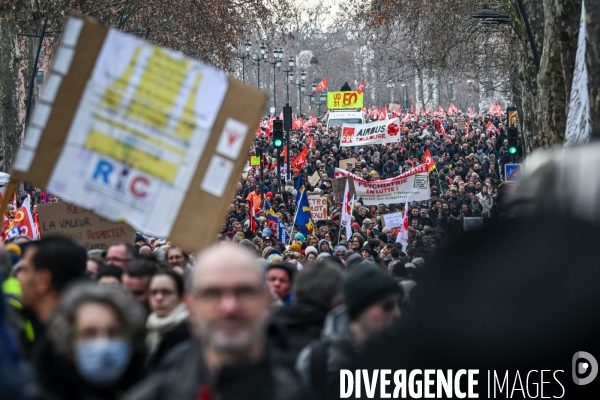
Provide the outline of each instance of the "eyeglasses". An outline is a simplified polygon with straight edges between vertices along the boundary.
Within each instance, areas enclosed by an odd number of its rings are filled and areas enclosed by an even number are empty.
[[[231,295],[242,303],[251,301],[257,298],[263,291],[263,287],[245,286],[240,286],[230,289],[226,289],[217,287],[201,289],[196,289],[193,294],[195,298],[211,305],[216,305],[227,295]]]
[[[111,264],[110,263],[111,261],[124,262],[129,262],[133,260],[130,258],[122,258],[114,256],[113,256],[106,258],[107,263]]]

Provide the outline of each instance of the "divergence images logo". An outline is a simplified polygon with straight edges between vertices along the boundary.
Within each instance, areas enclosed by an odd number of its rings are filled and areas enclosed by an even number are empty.
[[[572,377],[575,384],[580,385],[586,385],[592,382],[596,377],[598,373],[598,364],[596,359],[589,353],[582,351],[578,351],[580,352],[575,353],[572,359]]]
[[[345,127],[343,128],[342,137],[342,143],[352,143],[355,130],[355,128],[351,127]]]

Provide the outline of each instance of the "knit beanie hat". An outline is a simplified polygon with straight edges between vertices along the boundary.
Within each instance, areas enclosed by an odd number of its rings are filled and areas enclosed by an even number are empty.
[[[360,233],[356,233],[352,235],[353,240],[354,239],[358,239],[360,243],[361,248],[362,247],[364,243],[365,239]]]
[[[272,237],[272,231],[270,229],[266,228],[265,228],[262,233],[262,237],[264,238],[268,237]]]
[[[111,276],[115,277],[120,281],[121,281],[123,272],[123,269],[119,267],[112,265],[108,264],[110,265],[104,265],[99,268],[96,275],[96,279],[97,281],[103,276]]]
[[[343,285],[343,293],[348,312],[351,320],[355,320],[358,316],[362,312],[372,305],[385,298],[390,294],[401,293],[401,289],[398,283],[392,278],[382,269],[367,263],[362,263],[350,270],[347,275]]]
[[[305,256],[308,256],[308,254],[312,253],[316,255],[318,255],[319,254],[317,249],[313,246],[307,246],[305,250]]]
[[[295,243],[293,243],[293,244],[289,246],[289,250],[291,250],[297,252],[301,252],[301,246],[299,244]]]
[[[345,256],[346,268],[350,268],[352,264],[356,264],[360,263],[363,259],[360,253],[352,251],[348,251]]]
[[[306,238],[305,237],[302,233],[299,232],[295,234],[294,238],[297,239],[302,240],[300,241],[304,242]]]

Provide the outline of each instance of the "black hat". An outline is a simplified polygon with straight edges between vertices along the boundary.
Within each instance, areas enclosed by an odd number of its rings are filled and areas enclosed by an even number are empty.
[[[378,239],[384,243],[388,243],[388,238],[386,234],[385,233],[381,233],[378,235]]]
[[[294,274],[296,269],[292,264],[288,263],[275,263],[268,265],[265,272],[267,272],[272,269],[281,269],[285,271],[288,275],[291,283],[293,280]]]
[[[374,252],[371,247],[367,244],[366,244],[361,248],[360,252],[364,251],[368,251],[372,256],[374,253]]]
[[[123,269],[114,265],[102,265],[98,270],[96,274],[96,281],[97,281],[103,276],[112,276],[116,277],[120,282],[122,277],[123,271]]]
[[[372,305],[383,299],[390,294],[401,293],[401,288],[384,270],[374,265],[370,265],[363,261],[361,264],[349,270],[343,285],[343,293],[348,312],[351,320],[355,320],[360,313]]]

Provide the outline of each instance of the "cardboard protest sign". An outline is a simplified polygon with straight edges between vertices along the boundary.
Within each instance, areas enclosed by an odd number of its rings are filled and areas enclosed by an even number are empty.
[[[465,130],[466,128],[466,123],[464,119],[465,118],[459,118],[457,121],[457,126],[459,130]]]
[[[391,228],[396,228],[402,226],[403,222],[403,215],[402,211],[397,213],[385,214],[382,215],[383,219],[384,226]]]
[[[401,109],[401,105],[394,103],[390,103],[388,109],[390,112],[394,112],[399,110]]]
[[[394,204],[399,203],[403,203],[408,199],[418,201],[430,199],[430,190],[427,164],[422,164],[396,177],[384,180],[372,181],[366,181],[360,177],[338,168],[335,173],[336,178],[347,176],[352,176],[354,179],[354,185],[357,198],[362,198],[364,205]]]
[[[12,191],[17,181],[26,181],[78,206],[86,208],[107,219],[125,221],[137,230],[158,237],[166,237],[188,251],[196,251],[212,243],[222,224],[221,218],[235,192],[235,183],[247,160],[244,151],[249,148],[254,136],[249,127],[257,127],[268,95],[228,77],[225,73],[175,52],[154,45],[114,29],[109,29],[92,20],[72,17],[68,20],[44,90],[27,129],[23,145],[16,158],[11,176]]]
[[[358,109],[363,107],[363,93],[359,93],[356,91],[347,91],[343,92],[327,92],[327,107],[330,109]]]
[[[346,181],[348,181],[349,187],[350,199],[353,195],[356,199],[356,193],[354,184],[354,180],[352,176],[343,176],[332,180],[332,187],[334,191],[334,198],[337,203],[342,203],[345,190]]]
[[[88,210],[73,205],[66,202],[40,204],[37,206],[40,229],[42,237],[58,234],[66,236],[83,246],[88,250],[95,249],[106,249],[114,242],[123,242],[132,243],[136,234],[135,230],[126,224],[113,222],[99,216]]]
[[[311,217],[313,221],[322,220],[326,220],[328,215],[327,208],[328,205],[326,196],[308,196],[308,198],[311,210]]]
[[[402,138],[400,134],[399,121],[398,117],[393,119],[385,120],[364,124],[343,124],[340,145],[341,147],[360,146],[397,142],[401,142]]]
[[[309,178],[309,182],[311,186],[316,187],[320,181],[321,179],[318,172],[316,170],[315,173]]]
[[[346,164],[350,163],[351,164],[353,168],[358,164],[360,164],[357,160],[352,158],[353,159],[348,159],[340,160],[339,163],[339,168],[345,169],[349,166]]]

